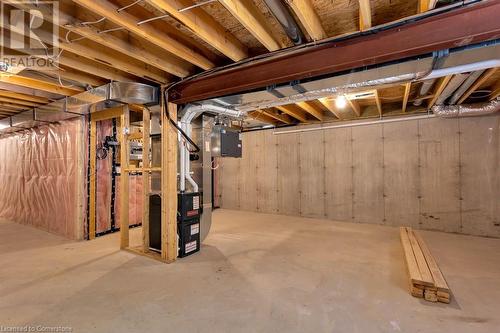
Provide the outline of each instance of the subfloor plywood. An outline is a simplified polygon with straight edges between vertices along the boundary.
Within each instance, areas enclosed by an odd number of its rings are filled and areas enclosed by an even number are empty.
[[[410,296],[408,292],[406,269],[397,228],[376,225],[345,223],[295,217],[223,210],[214,212],[212,229],[200,253],[168,265],[146,257],[119,250],[119,234],[110,235],[88,242],[71,242],[34,228],[12,223],[0,223],[0,266],[9,268],[0,270],[0,322],[2,326],[70,326],[73,332],[115,333],[140,332],[369,332],[483,333],[498,332],[500,327],[498,312],[500,305],[500,266],[498,262],[500,240],[432,232],[421,233],[440,266],[453,292],[452,304],[432,304]],[[131,243],[140,242],[140,229],[131,229]]]

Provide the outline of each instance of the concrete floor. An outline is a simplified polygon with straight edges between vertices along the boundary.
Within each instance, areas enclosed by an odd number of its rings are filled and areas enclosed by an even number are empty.
[[[500,332],[500,240],[431,232],[422,233],[440,265],[455,295],[452,304],[435,304],[411,297],[408,292],[406,275],[398,229],[384,226],[342,223],[283,216],[219,210],[215,212],[213,229],[200,253],[170,265],[118,250],[118,234],[106,236],[91,242],[72,242],[30,227],[4,222],[0,224],[0,326],[39,325],[72,327],[74,332],[367,332]],[[132,235],[137,239],[139,234],[137,228]]]

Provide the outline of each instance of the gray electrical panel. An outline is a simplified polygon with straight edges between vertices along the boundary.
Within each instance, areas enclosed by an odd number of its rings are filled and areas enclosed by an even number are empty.
[[[222,125],[215,125],[213,128],[211,138],[212,152],[212,156],[217,157],[231,157],[242,158],[242,147],[241,134],[239,130],[229,127]]]

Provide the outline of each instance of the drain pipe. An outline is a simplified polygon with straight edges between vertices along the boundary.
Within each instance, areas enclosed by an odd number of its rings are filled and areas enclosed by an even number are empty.
[[[453,105],[445,106],[443,105],[435,106],[431,109],[434,114],[438,117],[445,118],[454,118],[463,117],[480,116],[492,114],[500,111],[500,99],[496,99],[486,103],[481,103],[466,105]]]
[[[209,113],[219,115],[225,115],[230,117],[239,118],[245,113],[228,108],[211,104],[190,104],[185,108],[185,112],[180,121],[181,129],[185,132],[188,137],[191,137],[192,130],[192,126],[191,122],[197,117],[203,113]],[[180,138],[179,142],[180,156],[180,192],[186,192],[186,179],[192,187],[194,192],[198,192],[199,188],[198,184],[194,180],[191,175],[190,168],[190,153],[186,144],[184,144],[182,139]]]

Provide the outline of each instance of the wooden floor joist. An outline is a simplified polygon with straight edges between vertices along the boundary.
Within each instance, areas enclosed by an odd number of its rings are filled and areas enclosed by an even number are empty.
[[[400,236],[406,261],[409,277],[410,294],[415,297],[422,298],[428,301],[437,302],[450,303],[451,292],[442,273],[430,251],[420,235],[412,230],[412,228],[400,227]]]

